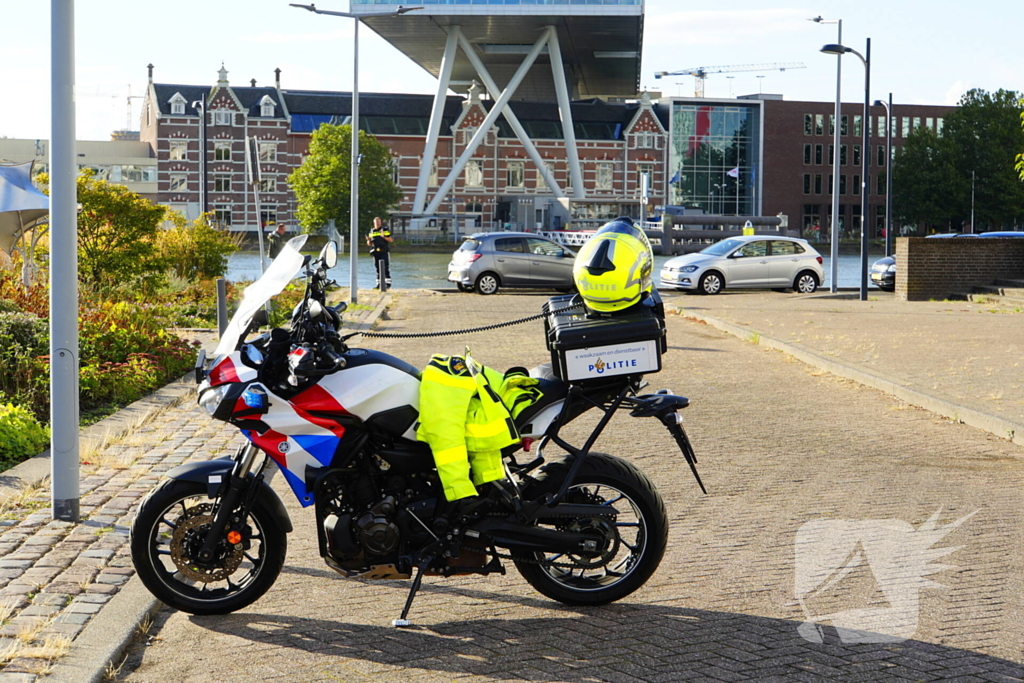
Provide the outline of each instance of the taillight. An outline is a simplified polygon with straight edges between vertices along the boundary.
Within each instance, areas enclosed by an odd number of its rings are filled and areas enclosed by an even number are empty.
[[[820,264],[819,265],[823,264],[823,259],[820,255],[816,257],[816,261]]]
[[[470,255],[469,255],[466,260],[471,263],[481,258],[482,254],[478,253],[474,253]]]

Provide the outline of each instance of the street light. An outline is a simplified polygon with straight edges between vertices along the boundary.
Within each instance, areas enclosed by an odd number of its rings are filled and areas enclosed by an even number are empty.
[[[840,157],[841,109],[841,59],[837,57],[837,71],[834,121],[833,168],[833,186],[831,216],[831,260],[830,264],[831,276],[830,291],[836,294],[838,279],[839,233],[839,192]],[[842,43],[842,19],[827,20],[819,16],[808,20],[821,24],[830,24],[834,23],[838,25],[838,33],[837,42]]]
[[[875,100],[874,106],[885,106],[886,114],[886,208],[885,213],[886,217],[885,228],[886,232],[885,247],[885,256],[892,254],[892,222],[891,213],[892,191],[892,164],[893,152],[891,147],[892,141],[891,137],[892,125],[891,113],[892,107],[892,94],[889,93],[888,102],[880,100]]]
[[[861,195],[861,252],[860,275],[860,301],[867,301],[868,240],[867,225],[868,193],[868,145],[870,86],[870,58],[871,38],[866,38],[866,54],[862,55],[854,49],[838,44],[827,44],[820,49],[822,53],[842,56],[847,53],[855,54],[863,63],[865,70],[865,95],[862,119],[862,169],[861,180],[862,184]]]
[[[207,145],[206,136],[207,132],[206,125],[206,112],[204,99],[191,102],[191,106],[199,112],[199,145],[200,149],[199,153],[200,201],[200,213],[204,214],[208,212],[207,186],[207,162],[206,153]]]
[[[354,18],[353,85],[351,100],[351,142],[350,219],[350,301],[356,304],[358,296],[357,254],[358,250],[358,210],[359,200],[358,193],[359,171],[359,101],[358,78],[358,29],[361,19],[366,18],[401,15],[414,10],[423,9],[423,7],[398,7],[396,11],[385,12],[357,13],[322,10],[316,8],[314,4],[305,5],[290,3],[290,6],[301,8],[317,14]]]

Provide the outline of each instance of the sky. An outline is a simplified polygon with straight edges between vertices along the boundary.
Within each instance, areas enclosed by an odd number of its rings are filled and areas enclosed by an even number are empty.
[[[646,0],[641,87],[675,96],[693,96],[694,78],[685,76],[654,80],[653,73],[707,66],[802,62],[807,68],[709,75],[705,84],[707,97],[727,97],[761,92],[782,94],[787,100],[835,101],[836,57],[819,53],[822,44],[836,42],[837,26],[812,23],[807,18],[843,19],[843,43],[863,53],[867,36],[872,39],[871,99],[885,99],[892,91],[894,104],[954,104],[969,88],[1024,90],[1024,43],[1017,32],[1024,23],[1024,3],[1017,0],[933,1],[903,0],[793,4],[743,0],[717,4],[715,9],[682,0]],[[223,61],[233,85],[272,84],[274,68],[281,68],[284,89],[350,90],[352,83],[352,20],[316,14],[288,6],[288,0],[177,0],[173,3],[133,0],[79,0],[76,4],[77,137],[83,140],[102,140],[127,124],[129,93],[135,98],[145,93],[147,64],[154,63],[156,82],[212,86]],[[0,18],[6,30],[0,46],[5,104],[0,109],[0,137],[49,138],[50,3],[43,0],[0,0]],[[434,93],[436,80],[364,26],[360,32],[360,90],[379,92]],[[854,55],[843,57],[843,102],[863,102],[865,70]],[[318,0],[318,8],[348,11],[347,0]],[[142,99],[131,99],[131,129],[137,129]]]

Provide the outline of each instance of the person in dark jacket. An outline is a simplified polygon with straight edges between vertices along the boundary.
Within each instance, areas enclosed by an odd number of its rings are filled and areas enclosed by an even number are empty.
[[[276,258],[280,252],[284,244],[288,241],[286,237],[286,227],[282,222],[276,225],[276,230],[269,235],[267,240],[268,254],[271,259]]]

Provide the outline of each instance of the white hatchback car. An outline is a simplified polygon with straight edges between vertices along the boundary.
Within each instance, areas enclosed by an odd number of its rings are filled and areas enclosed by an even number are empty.
[[[806,240],[779,236],[760,236],[735,237],[719,241],[699,252],[673,258],[665,262],[660,273],[660,286],[714,295],[727,288],[761,288],[782,289],[791,288],[801,293],[813,293],[823,280],[822,257]]]

